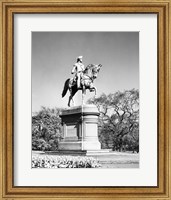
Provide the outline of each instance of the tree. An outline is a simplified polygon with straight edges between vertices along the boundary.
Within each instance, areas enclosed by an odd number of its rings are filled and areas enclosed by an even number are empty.
[[[100,97],[96,98],[89,99],[88,102],[96,105],[100,113],[99,122],[99,137],[102,143],[102,147],[106,148],[107,147],[112,147],[113,150],[120,150],[118,151],[127,150],[133,150],[139,151],[139,91],[134,89],[130,90],[127,90],[123,92],[119,91],[113,94],[105,95],[107,94],[102,94]]]
[[[61,109],[57,108],[53,109],[42,107],[42,109],[38,112],[33,115],[35,116],[32,116],[32,149],[35,150],[57,150],[58,148],[58,143],[62,136],[61,125],[61,120],[59,116]]]

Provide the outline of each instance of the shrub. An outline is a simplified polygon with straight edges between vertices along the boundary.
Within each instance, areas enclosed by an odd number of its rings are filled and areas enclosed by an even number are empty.
[[[62,130],[61,119],[59,116],[61,110],[60,108],[56,108],[52,109],[43,107],[42,108],[39,112],[35,113],[34,112],[34,116],[32,116],[32,150],[52,151],[58,150],[58,142],[61,140],[62,136]]]
[[[44,155],[46,156],[39,155],[35,155],[33,156],[32,157],[32,168],[97,168],[101,167],[101,166],[97,160],[92,157],[74,156],[52,156]]]

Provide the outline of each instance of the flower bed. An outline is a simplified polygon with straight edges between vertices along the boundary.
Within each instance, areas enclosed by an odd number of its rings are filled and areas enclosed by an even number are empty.
[[[44,155],[46,156],[38,155],[34,155],[32,158],[32,168],[97,168],[101,167],[97,160],[92,157],[74,156],[52,156]]]

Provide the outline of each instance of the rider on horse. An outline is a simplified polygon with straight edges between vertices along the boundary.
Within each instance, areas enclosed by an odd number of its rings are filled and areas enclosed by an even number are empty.
[[[81,85],[81,78],[84,70],[85,70],[84,66],[82,62],[82,57],[84,56],[80,56],[77,58],[77,62],[75,63],[71,72],[73,75],[75,72],[74,81],[77,81],[77,88],[80,89]]]
[[[68,106],[70,107],[70,101],[73,100],[73,96],[75,95],[77,91],[81,89],[82,91],[82,103],[84,103],[84,97],[86,93],[86,89],[89,89],[90,92],[95,92],[95,96],[97,90],[95,86],[93,85],[93,81],[96,79],[102,65],[100,64],[97,65],[91,64],[84,68],[84,66],[82,62],[82,56],[80,56],[77,58],[77,62],[75,63],[71,73],[75,73],[75,76],[72,78],[68,78],[65,82],[64,87],[62,93],[62,97],[64,97],[69,90],[70,94],[68,102]]]

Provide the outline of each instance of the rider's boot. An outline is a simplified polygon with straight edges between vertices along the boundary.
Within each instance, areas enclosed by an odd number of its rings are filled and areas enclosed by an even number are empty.
[[[81,89],[80,83],[81,82],[77,81],[77,89]]]

